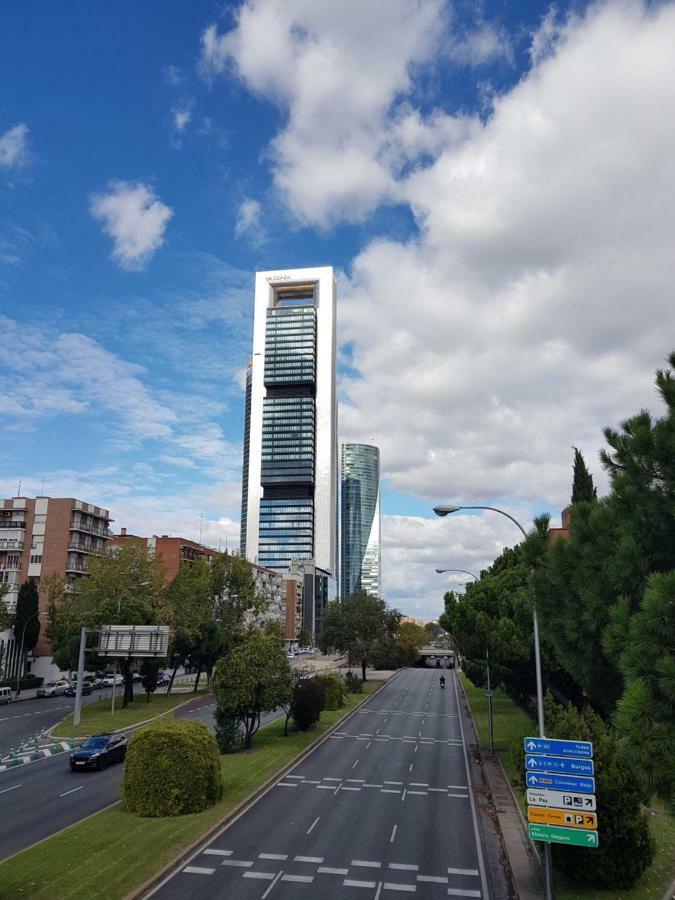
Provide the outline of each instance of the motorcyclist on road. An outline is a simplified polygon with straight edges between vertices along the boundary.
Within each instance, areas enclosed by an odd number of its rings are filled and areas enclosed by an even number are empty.
[[[440,684],[441,688],[444,688],[445,686],[445,676],[443,675],[441,675],[440,680]]]

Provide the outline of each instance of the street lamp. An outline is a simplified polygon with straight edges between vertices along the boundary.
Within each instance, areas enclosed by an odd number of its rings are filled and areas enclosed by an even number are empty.
[[[545,738],[543,694],[538,621],[536,603],[533,596],[533,627],[534,639],[538,721],[539,737]],[[520,530],[526,539],[528,534],[518,520],[508,513],[498,508],[484,505],[459,506],[453,505],[438,505],[433,508],[436,515],[443,517],[461,510],[484,510],[493,511],[502,515],[511,520]],[[553,896],[552,877],[552,864],[550,843],[544,842],[544,852],[546,891],[547,900],[552,900]]]
[[[486,644],[486,666],[487,688],[486,693],[488,704],[488,725],[490,753],[491,757],[494,758],[493,717],[493,710],[489,656],[489,648]],[[462,573],[470,576],[478,583],[479,577],[467,570],[449,568],[447,569],[435,568],[436,574],[455,573]]]

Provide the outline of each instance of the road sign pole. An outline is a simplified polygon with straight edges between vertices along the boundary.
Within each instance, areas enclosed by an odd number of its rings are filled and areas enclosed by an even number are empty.
[[[537,699],[538,725],[540,739],[545,737],[543,694],[541,666],[539,632],[536,602],[533,596],[533,622]],[[550,844],[545,842],[543,851],[544,859],[545,888],[546,900],[554,900],[552,855]],[[534,594],[534,584],[532,590]]]
[[[493,722],[493,708],[489,657],[489,650],[486,650],[487,676],[487,691],[488,713],[489,744],[491,757],[494,758]]]
[[[81,633],[78,660],[77,680],[76,689],[76,693],[73,722],[74,725],[79,725],[81,712],[82,689],[84,670],[84,661],[86,638],[86,629],[82,626]]]

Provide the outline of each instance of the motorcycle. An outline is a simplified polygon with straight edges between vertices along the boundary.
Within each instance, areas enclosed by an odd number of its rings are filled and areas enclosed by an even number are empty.
[[[441,689],[444,689],[445,687],[445,680],[442,676],[440,680],[440,685]]]

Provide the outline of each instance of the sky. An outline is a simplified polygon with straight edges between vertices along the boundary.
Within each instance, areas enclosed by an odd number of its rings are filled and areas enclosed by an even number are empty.
[[[383,595],[406,614],[435,619],[448,586],[461,589],[465,575],[435,575],[435,566],[479,571],[520,537],[512,522],[494,513],[434,517],[431,506],[438,502],[500,506],[528,525],[537,512],[550,511],[555,525],[571,493],[572,446],[581,448],[602,494],[608,485],[598,459],[604,429],[645,408],[661,413],[652,378],[675,347],[674,239],[675,231],[675,3],[447,2],[443,0],[257,0],[219,2],[54,0],[48,4],[5,4],[0,14],[0,431],[0,495],[73,496],[111,509],[115,529],[189,537],[228,549],[238,548],[244,376],[252,338],[253,273],[257,270],[333,265],[338,275],[339,440],[376,443],[382,451]]]

